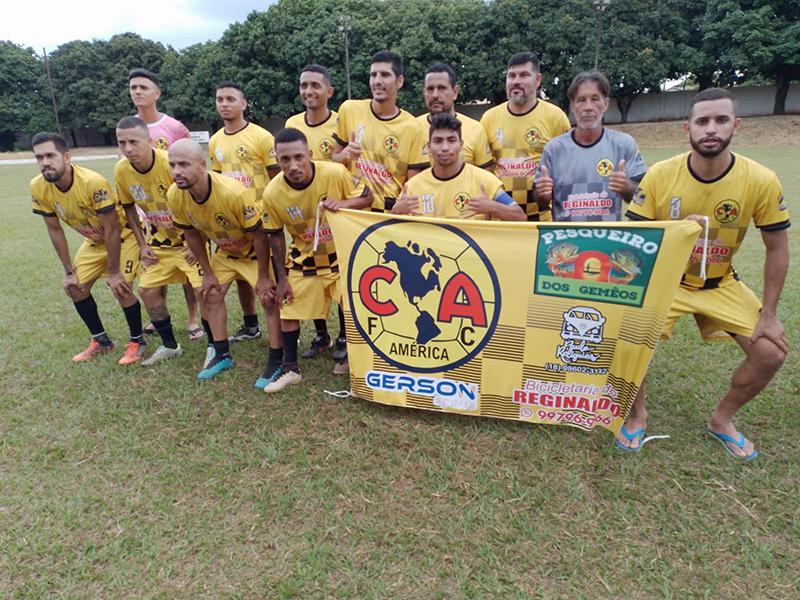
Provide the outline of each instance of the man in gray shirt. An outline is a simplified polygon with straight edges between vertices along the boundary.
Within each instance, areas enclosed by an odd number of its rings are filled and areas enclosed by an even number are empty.
[[[552,207],[553,221],[620,221],[622,217],[622,200],[629,203],[647,169],[635,141],[630,135],[603,127],[603,116],[609,105],[610,84],[602,73],[593,71],[577,74],[567,93],[571,110],[576,119],[576,128],[550,140],[544,148],[535,179],[534,197],[541,211]]]

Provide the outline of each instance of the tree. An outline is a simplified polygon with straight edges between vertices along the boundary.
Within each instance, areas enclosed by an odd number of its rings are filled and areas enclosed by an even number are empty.
[[[776,90],[773,114],[784,114],[786,98],[792,81],[800,77],[800,0],[728,0],[715,5],[711,12],[708,39],[716,41],[727,40],[726,49],[720,57],[720,62],[729,69],[741,72],[747,77],[755,73],[776,84]]]
[[[40,131],[55,129],[55,121],[49,105],[49,94],[46,89],[40,90],[40,81],[44,73],[44,66],[32,48],[26,48],[8,41],[0,41],[0,151],[13,150],[19,131],[31,136]]]

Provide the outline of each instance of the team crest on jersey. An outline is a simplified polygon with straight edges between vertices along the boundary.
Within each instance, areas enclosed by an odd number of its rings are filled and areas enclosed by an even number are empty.
[[[80,203],[77,204],[79,210],[84,216],[88,216],[89,212],[89,210],[84,204]]]
[[[245,159],[249,157],[249,152],[248,148],[244,145],[238,145],[235,151],[236,155],[239,159]]]
[[[319,150],[322,155],[328,157],[332,154],[334,147],[333,141],[328,138],[324,138],[319,142],[318,147]]]
[[[722,223],[728,223],[737,219],[740,212],[740,206],[735,200],[730,199],[719,202],[715,207],[714,215],[717,220]]]
[[[155,148],[158,149],[163,150],[167,150],[169,145],[168,140],[164,137],[162,136],[155,139],[154,144]]]
[[[215,222],[220,226],[225,229],[229,228],[231,224],[229,219],[224,214],[220,213],[216,213],[214,217]]]
[[[604,158],[597,162],[596,169],[597,173],[602,177],[609,177],[614,171],[614,163],[610,159]]]
[[[525,131],[524,138],[527,143],[532,146],[538,144],[542,141],[541,135],[536,128],[530,128]]]
[[[398,151],[399,147],[399,141],[396,136],[391,135],[387,135],[383,140],[383,147],[386,152],[392,154]]]
[[[461,192],[456,195],[453,200],[453,204],[455,208],[461,212],[468,210],[470,195],[464,192]]]
[[[158,195],[162,198],[166,199],[167,198],[167,194],[168,186],[166,186],[163,182],[159,182],[157,187]]]
[[[223,152],[221,147],[216,147],[214,153],[215,151],[215,156],[218,162],[222,162],[223,160]]]
[[[109,196],[108,191],[104,189],[100,189],[93,193],[93,202],[98,203],[108,200]]]

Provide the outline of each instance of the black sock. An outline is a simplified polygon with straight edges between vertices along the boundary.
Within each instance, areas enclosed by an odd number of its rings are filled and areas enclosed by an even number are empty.
[[[215,357],[218,361],[230,357],[229,342],[227,338],[222,341],[215,341],[213,344],[215,351]]]
[[[243,315],[244,326],[248,329],[256,329],[259,325],[259,321],[257,313],[252,315]]]
[[[177,349],[178,345],[175,339],[173,329],[171,323],[171,317],[167,316],[164,320],[156,321],[152,322],[162,341],[162,345],[171,349]]]
[[[284,353],[283,348],[275,349],[270,347],[268,356],[267,371],[271,373],[278,369],[281,365],[283,360],[283,355]]]
[[[74,303],[75,308],[89,330],[93,338],[100,342],[97,336],[107,336],[99,316],[96,303],[93,296],[89,295],[86,299]]]
[[[201,321],[201,325],[206,333],[207,342],[207,346],[209,347],[213,346],[213,336],[211,330],[210,325],[207,320],[203,318]]]
[[[300,329],[288,332],[282,332],[282,337],[284,348],[283,350],[285,363],[296,363],[298,359],[297,356],[298,341],[300,333]]]
[[[316,336],[323,338],[329,338],[327,327],[327,323],[325,319],[314,319],[314,324],[316,331]]]
[[[339,334],[339,338],[346,338],[345,320],[343,311],[340,304],[338,307],[339,320],[340,330]]]
[[[134,304],[128,307],[124,307],[123,311],[130,330],[130,341],[139,343],[143,343],[141,310],[141,306],[138,299]]]

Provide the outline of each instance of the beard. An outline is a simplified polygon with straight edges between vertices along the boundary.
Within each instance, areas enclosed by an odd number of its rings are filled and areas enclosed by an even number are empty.
[[[701,145],[702,140],[695,140],[690,134],[690,142],[692,149],[705,158],[712,158],[718,156],[727,149],[732,140],[732,135],[726,139],[714,136],[716,137],[714,139],[719,140],[719,145],[715,148],[706,148]]]
[[[52,183],[57,181],[61,178],[64,173],[64,168],[60,171],[51,171],[46,174],[42,173],[43,176],[46,181]]]

